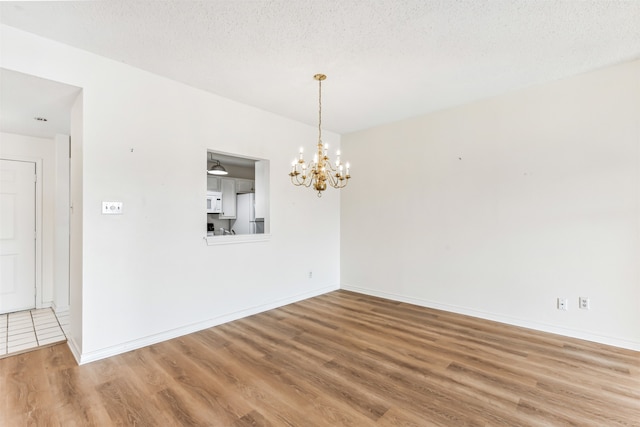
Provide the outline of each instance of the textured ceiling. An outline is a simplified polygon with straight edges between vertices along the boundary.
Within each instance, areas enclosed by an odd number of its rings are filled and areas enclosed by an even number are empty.
[[[386,0],[158,1],[114,0],[97,2],[0,2],[0,19],[2,23],[114,59],[256,107],[311,124],[317,124],[317,83],[311,77],[319,72],[329,75],[323,86],[323,128],[345,133],[434,111],[640,57],[640,1],[593,0],[567,1],[503,0]]]

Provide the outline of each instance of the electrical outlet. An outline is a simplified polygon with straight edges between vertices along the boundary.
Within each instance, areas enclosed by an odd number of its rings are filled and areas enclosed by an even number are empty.
[[[121,215],[122,213],[123,207],[123,203],[121,202],[102,202],[102,214],[109,215]]]
[[[579,297],[579,308],[589,310],[590,308],[590,299],[587,297]]]
[[[308,273],[308,278],[311,279],[313,278],[313,273],[314,272],[310,271]]]
[[[558,310],[568,311],[568,300],[565,298],[558,298],[557,301],[557,306]]]

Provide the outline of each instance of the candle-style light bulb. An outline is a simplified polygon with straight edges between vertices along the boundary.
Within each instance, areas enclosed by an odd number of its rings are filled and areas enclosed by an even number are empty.
[[[346,174],[349,175],[350,167],[350,165],[347,161],[346,166]]]
[[[302,146],[299,151],[299,160],[303,160],[303,155],[304,149]]]

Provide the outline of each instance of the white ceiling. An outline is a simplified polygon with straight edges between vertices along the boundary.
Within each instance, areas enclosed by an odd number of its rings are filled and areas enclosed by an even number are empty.
[[[80,88],[0,68],[0,131],[4,132],[52,139],[57,134],[70,134],[70,113],[73,103],[80,92]],[[47,120],[35,120],[38,118]]]
[[[186,83],[219,95],[313,125],[317,124],[317,83],[311,76],[320,72],[329,75],[323,86],[323,129],[345,133],[419,115],[614,64],[640,58],[640,1],[634,0],[276,0],[146,1],[133,0],[33,2],[0,2],[0,22]]]

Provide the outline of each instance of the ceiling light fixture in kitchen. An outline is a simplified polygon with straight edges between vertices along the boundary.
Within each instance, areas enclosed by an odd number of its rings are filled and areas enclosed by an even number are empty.
[[[207,170],[207,173],[213,175],[227,175],[228,173],[225,168],[221,165],[219,160],[216,160],[212,158],[210,158],[210,161],[215,163],[212,167]],[[209,157],[211,157],[211,152],[210,155]]]
[[[323,145],[321,132],[322,114],[322,81],[326,79],[326,75],[322,74],[316,74],[313,78],[319,82],[319,114],[317,151],[314,155],[313,160],[308,163],[305,162],[303,156],[303,148],[300,149],[299,156],[292,163],[291,171],[289,174],[292,183],[297,186],[313,187],[318,193],[318,197],[322,197],[322,192],[330,185],[335,188],[344,188],[350,178],[350,168],[349,163],[343,164],[340,159],[340,152],[338,149],[335,165],[331,163],[327,154],[328,150],[328,144]]]

